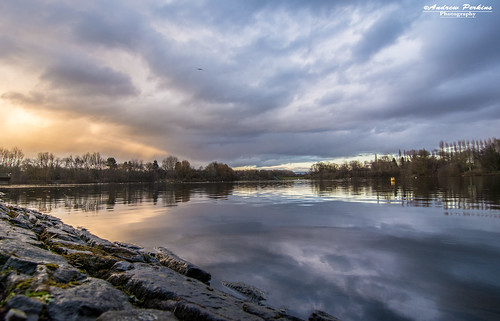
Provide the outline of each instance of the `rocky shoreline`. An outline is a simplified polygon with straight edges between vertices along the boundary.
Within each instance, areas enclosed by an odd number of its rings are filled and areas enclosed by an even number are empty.
[[[302,320],[283,311],[265,305],[265,295],[258,289],[239,283],[224,283],[223,290],[210,286],[211,274],[180,258],[163,247],[151,251],[134,245],[100,239],[83,228],[73,228],[55,217],[32,210],[0,203],[0,320],[54,320],[58,321],[87,320],[111,321],[118,320],[276,320]],[[322,311],[314,311],[308,320],[315,321],[338,320]]]

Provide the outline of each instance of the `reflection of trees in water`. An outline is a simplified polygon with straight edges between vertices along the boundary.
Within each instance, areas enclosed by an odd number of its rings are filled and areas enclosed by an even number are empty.
[[[342,197],[357,199],[376,200],[380,202],[400,203],[405,206],[440,206],[446,209],[487,210],[500,210],[500,178],[492,176],[488,177],[424,178],[410,179],[391,185],[390,180],[347,180],[325,181],[312,181],[312,190],[316,195]]]
[[[69,212],[75,211],[90,212],[96,212],[102,210],[112,210],[117,202],[125,204],[135,204],[140,202],[146,198],[153,198],[151,189],[138,186],[134,186],[126,184],[115,185],[109,184],[100,184],[97,185],[48,186],[9,189],[7,193],[10,202],[31,207],[34,207],[43,212],[50,212],[57,208],[63,207]]]
[[[443,212],[445,216],[459,216],[470,217],[489,218],[500,219],[500,214],[494,214],[482,212],[466,211],[451,210]]]
[[[234,187],[234,183],[188,183],[184,184],[180,184],[166,185],[164,190],[160,193],[163,200],[164,206],[174,206],[178,203],[183,202],[189,202],[193,196],[198,195],[214,199],[227,199],[228,196],[232,194]]]
[[[145,202],[152,202],[155,206],[158,202],[163,206],[174,206],[182,202],[189,202],[193,195],[204,195],[210,198],[227,198],[233,191],[233,183],[220,183],[216,184],[109,184],[87,185],[57,186],[38,186],[22,188],[9,188],[4,191],[9,202],[33,208],[48,213],[58,208],[64,208],[69,213],[74,211],[89,212],[96,212],[104,210],[113,210],[116,204],[135,205]]]
[[[182,184],[176,186],[172,188],[172,190],[174,194],[174,199],[175,203],[184,202],[189,202],[191,198],[192,188],[193,190],[192,186],[187,186],[190,184]]]
[[[485,210],[496,210],[500,209],[500,178],[493,176],[491,177],[469,177],[462,179],[455,178],[452,183],[448,182],[445,185],[450,186],[453,188],[446,189],[443,194],[444,206],[447,209]]]
[[[151,184],[114,184],[11,188],[2,188],[2,192],[6,194],[4,198],[9,202],[38,209],[43,212],[51,212],[58,208],[64,208],[66,212],[80,211],[85,212],[112,211],[116,205],[135,205],[145,202],[166,207],[188,202],[196,198],[226,199],[237,190],[237,195],[259,197],[267,193],[285,193],[297,186],[295,182],[284,181],[282,182],[235,183]],[[456,209],[471,210],[500,210],[500,178],[486,177],[409,179],[405,181],[397,181],[395,185],[391,185],[390,180],[371,180],[367,179],[349,180],[311,181],[312,193],[320,197],[383,203],[400,204],[404,206],[435,206],[450,210]],[[300,183],[298,190],[293,190],[294,196],[301,197],[301,186],[309,188],[307,184]]]
[[[43,212],[50,212],[57,208],[63,207],[69,212],[76,211],[93,212],[105,209],[112,209],[116,201],[116,193],[113,187],[101,185],[83,185],[75,186],[41,187],[19,188],[9,190],[9,197],[10,201],[23,205],[34,207]]]
[[[223,183],[213,184],[209,183],[205,186],[204,190],[207,196],[208,197],[214,199],[227,199],[227,197],[233,193],[234,187],[234,183]]]
[[[331,196],[341,198],[363,199],[370,198],[375,196],[379,199],[385,199],[389,200],[392,199],[388,190],[383,190],[379,182],[361,179],[357,180],[344,180],[322,181],[312,181],[312,185],[313,193],[321,197],[326,197]]]

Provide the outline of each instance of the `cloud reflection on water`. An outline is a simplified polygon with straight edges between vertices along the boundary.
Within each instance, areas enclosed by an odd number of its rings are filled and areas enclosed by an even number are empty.
[[[369,204],[356,204],[339,202],[314,204],[313,211],[290,204],[269,204],[256,207],[233,204],[208,207],[202,203],[177,208],[169,215],[168,226],[162,226],[162,217],[158,217],[147,226],[139,227],[143,234],[161,237],[150,242],[164,241],[168,246],[188,259],[207,268],[219,279],[247,282],[268,291],[270,304],[285,305],[293,312],[305,317],[313,308],[321,308],[345,320],[446,320],[461,319],[460,315],[482,316],[487,320],[500,313],[500,300],[491,295],[499,292],[500,286],[495,267],[499,265],[500,249],[487,244],[498,236],[488,224],[474,224],[467,218],[451,221],[437,208],[424,208],[374,207]],[[490,313],[459,297],[469,292],[481,291]],[[137,235],[137,241],[144,240],[144,235]],[[378,220],[388,220],[381,226]],[[179,229],[184,236],[178,236]],[[478,274],[486,279],[479,279]]]

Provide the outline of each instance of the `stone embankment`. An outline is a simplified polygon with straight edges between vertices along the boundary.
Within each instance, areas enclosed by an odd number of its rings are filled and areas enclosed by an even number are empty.
[[[282,311],[264,305],[265,295],[258,289],[239,283],[225,283],[227,292],[211,287],[209,273],[185,261],[162,247],[151,251],[132,245],[104,240],[90,233],[84,228],[73,228],[57,218],[31,210],[0,203],[0,320],[59,320],[63,321],[80,320],[131,320],[301,320]],[[308,320],[338,320],[321,311],[314,311]],[[233,290],[240,292],[241,296],[229,294]]]

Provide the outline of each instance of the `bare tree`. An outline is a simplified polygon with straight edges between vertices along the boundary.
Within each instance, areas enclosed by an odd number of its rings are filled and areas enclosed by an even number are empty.
[[[162,164],[161,166],[163,170],[165,170],[168,179],[169,178],[174,178],[175,170],[176,163],[179,162],[178,158],[172,155],[162,160]]]

